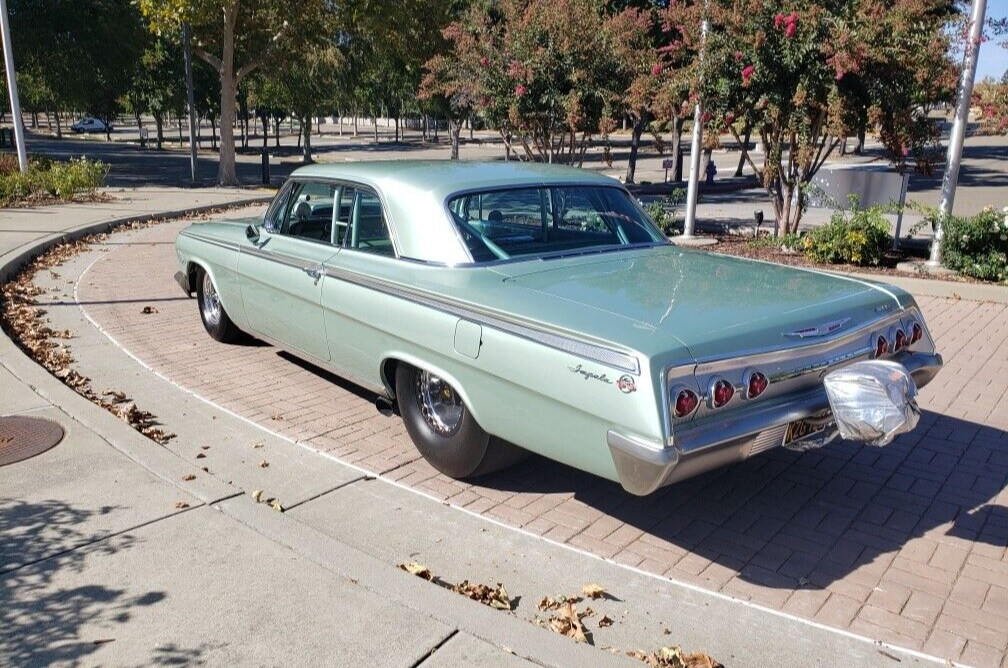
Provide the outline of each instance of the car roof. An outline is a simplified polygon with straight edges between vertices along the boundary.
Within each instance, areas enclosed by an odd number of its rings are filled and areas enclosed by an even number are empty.
[[[314,164],[297,169],[291,175],[295,177],[346,179],[373,186],[386,195],[422,191],[441,200],[458,191],[490,188],[511,187],[523,185],[555,185],[575,183],[622,187],[618,181],[591,171],[567,166],[511,161],[391,160],[368,161]]]

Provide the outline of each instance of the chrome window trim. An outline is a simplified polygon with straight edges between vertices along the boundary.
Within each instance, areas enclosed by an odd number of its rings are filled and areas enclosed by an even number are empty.
[[[595,252],[604,252],[626,250],[643,247],[668,246],[672,245],[636,199],[625,187],[616,183],[597,183],[573,180],[569,181],[545,182],[535,181],[497,186],[467,188],[449,193],[442,201],[442,207],[456,238],[469,258],[470,262],[453,265],[460,267],[483,267],[516,262],[551,259],[533,255],[478,262],[474,259],[453,218],[449,203],[453,199],[467,195],[479,193],[502,192],[511,190],[574,187],[594,187],[615,189],[627,196],[631,203],[654,227],[662,241],[646,242],[615,246],[609,245],[601,247]]]
[[[635,375],[640,375],[640,365],[637,357],[625,352],[588,342],[486,311],[394,283],[355,272],[326,265],[326,275],[330,277],[422,305],[499,330],[581,358],[590,360]]]

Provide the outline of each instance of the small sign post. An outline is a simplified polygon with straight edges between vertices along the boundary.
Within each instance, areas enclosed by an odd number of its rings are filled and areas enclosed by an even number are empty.
[[[669,170],[673,168],[673,160],[668,158],[664,158],[662,165],[665,171],[665,175],[664,182],[668,184],[668,174]]]

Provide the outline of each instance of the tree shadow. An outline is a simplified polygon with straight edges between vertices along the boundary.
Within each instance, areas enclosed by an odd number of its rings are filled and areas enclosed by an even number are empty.
[[[90,655],[115,638],[95,635],[96,630],[127,622],[136,608],[155,606],[166,598],[166,592],[154,591],[138,594],[100,584],[66,585],[67,575],[83,572],[87,559],[96,555],[112,555],[132,547],[136,541],[130,534],[119,534],[100,539],[80,529],[92,516],[112,512],[114,507],[86,510],[58,501],[29,502],[0,497],[0,602],[0,655],[5,666],[86,665]],[[150,662],[159,665],[182,665],[161,660],[171,654],[156,650]],[[202,651],[198,648],[189,652],[189,657]]]
[[[994,501],[1008,481],[1008,432],[925,410],[916,431],[899,437],[889,446],[881,449],[838,440],[822,449],[799,453],[777,448],[747,460],[662,488],[648,497],[632,497],[617,484],[535,456],[517,467],[474,480],[474,484],[505,491],[567,495],[643,533],[652,545],[663,546],[672,555],[691,552],[734,572],[743,580],[771,588],[825,587],[867,564],[890,561],[910,540],[926,535],[938,541],[945,535],[1001,548],[1008,546],[1008,508]],[[670,555],[669,570],[677,559]]]

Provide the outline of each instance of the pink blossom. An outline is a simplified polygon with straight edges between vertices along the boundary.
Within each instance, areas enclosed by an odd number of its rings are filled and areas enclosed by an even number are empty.
[[[782,13],[777,13],[774,17],[774,28],[778,28],[784,23],[785,17]]]
[[[512,60],[509,65],[508,72],[508,76],[514,78],[518,78],[522,76],[524,72],[524,68],[522,67],[521,63],[515,60]]]
[[[755,65],[747,65],[742,69],[741,74],[743,82],[748,83],[755,70]]]
[[[706,123],[710,120],[712,116],[710,112],[704,112],[701,117],[701,123]]]
[[[734,55],[736,62],[738,62],[742,60],[743,55],[741,51],[735,51]]]
[[[796,31],[797,27],[795,22],[790,22],[792,23],[788,23],[785,29],[785,36],[789,38],[793,37]]]
[[[652,75],[659,75],[662,71],[662,67],[660,63],[656,63],[652,66],[651,71]]]
[[[487,67],[489,64],[489,58],[485,56],[484,56],[480,58],[480,65],[483,67]]]
[[[909,155],[909,149],[904,143],[901,147],[902,155],[905,157]]]
[[[734,121],[734,117],[735,118],[733,113],[730,112],[725,115],[725,120],[726,124],[730,124]]]
[[[523,84],[518,84],[514,90],[516,97],[521,97],[525,95],[527,91],[527,87]]]

